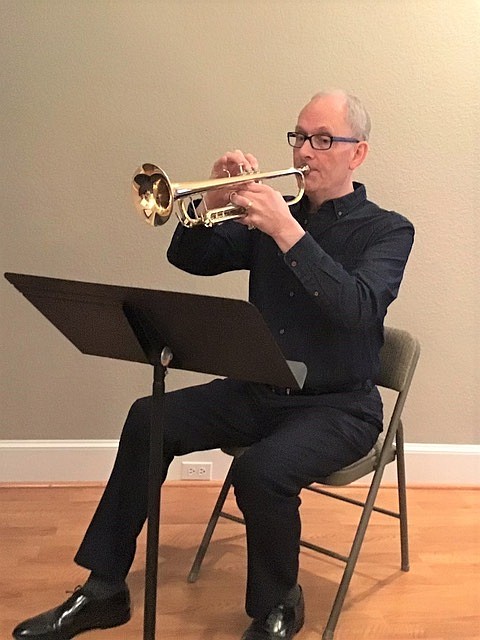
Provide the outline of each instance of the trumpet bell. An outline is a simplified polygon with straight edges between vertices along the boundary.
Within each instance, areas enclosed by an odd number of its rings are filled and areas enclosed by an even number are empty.
[[[144,220],[146,222],[152,226],[159,226],[165,224],[169,219],[173,209],[174,201],[174,196],[169,178],[164,171],[154,164],[146,163],[141,166],[135,173],[132,183],[133,198],[135,209]]]

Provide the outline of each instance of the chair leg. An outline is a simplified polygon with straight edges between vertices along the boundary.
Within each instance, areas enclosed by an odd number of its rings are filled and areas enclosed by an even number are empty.
[[[400,422],[396,435],[397,475],[400,528],[401,558],[401,568],[404,572],[409,570],[409,555],[408,532],[407,510],[405,466],[404,445],[403,427]]]
[[[378,491],[383,474],[384,466],[377,468],[369,490],[355,536],[346,565],[331,611],[327,624],[323,632],[322,640],[333,640],[334,633],[345,598],[358,558],[363,542],[368,524],[376,499]]]
[[[235,458],[231,464],[223,485],[216,502],[209,521],[206,528],[203,538],[199,547],[187,579],[189,583],[195,582],[197,578],[205,555],[226,499],[232,483],[233,466],[235,462]]]

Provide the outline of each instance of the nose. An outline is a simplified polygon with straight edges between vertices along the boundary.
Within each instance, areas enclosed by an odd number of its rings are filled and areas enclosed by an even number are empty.
[[[313,156],[313,149],[308,139],[306,139],[301,147],[295,147],[294,149],[294,153],[297,158],[305,159],[310,158]]]

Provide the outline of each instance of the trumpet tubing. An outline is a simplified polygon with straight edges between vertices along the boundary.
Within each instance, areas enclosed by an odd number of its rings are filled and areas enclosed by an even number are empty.
[[[248,173],[220,178],[215,178],[194,182],[172,183],[163,169],[153,164],[145,163],[135,173],[132,183],[132,188],[134,204],[136,210],[146,222],[152,226],[159,226],[168,221],[177,201],[179,206],[176,210],[176,214],[181,224],[186,227],[191,227],[200,225],[208,227],[233,219],[245,216],[245,209],[229,204],[223,207],[206,210],[200,215],[195,212],[193,216],[188,212],[188,201],[194,196],[225,187],[254,181],[264,181],[290,175],[297,175],[299,183],[299,189],[297,195],[287,203],[290,207],[300,200],[304,192],[305,175],[310,171],[308,165],[298,168],[294,167],[278,171]]]

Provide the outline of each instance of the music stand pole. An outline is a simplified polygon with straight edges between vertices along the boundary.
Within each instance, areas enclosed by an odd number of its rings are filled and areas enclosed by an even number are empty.
[[[165,347],[158,363],[154,364],[154,372],[152,392],[152,410],[150,428],[149,477],[146,558],[144,608],[144,640],[154,640],[156,624],[156,606],[157,600],[156,596],[158,569],[158,555],[160,520],[161,486],[163,478],[163,423],[165,384],[165,377],[167,373],[167,366],[172,358],[172,354],[169,348]]]
[[[163,346],[164,340],[146,314],[132,303],[123,302],[123,311],[148,361],[153,367],[152,406],[150,420],[148,488],[146,561],[145,570],[144,621],[143,640],[155,640],[158,566],[158,556],[160,525],[161,491],[164,472],[163,466],[164,432],[165,378],[168,372],[168,367],[173,358],[172,350],[167,345]]]

